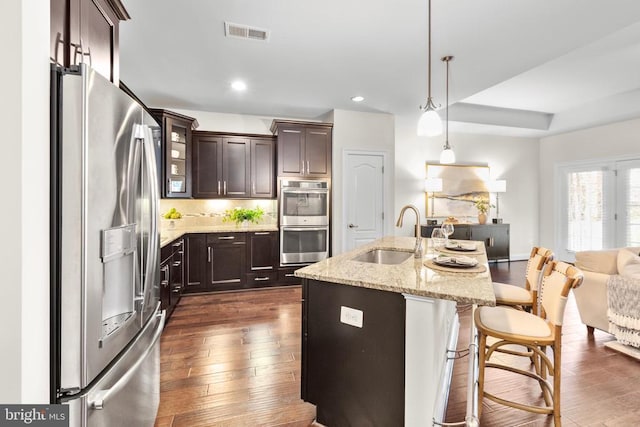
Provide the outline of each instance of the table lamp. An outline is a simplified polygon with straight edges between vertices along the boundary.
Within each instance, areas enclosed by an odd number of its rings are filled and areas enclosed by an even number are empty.
[[[488,182],[488,188],[490,192],[496,193],[496,217],[491,220],[495,224],[501,224],[502,220],[499,215],[499,194],[506,192],[506,180],[496,180]]]
[[[431,208],[430,213],[432,218],[435,217],[434,209],[434,205],[435,193],[436,192],[442,191],[443,187],[443,180],[440,178],[426,178],[424,184],[426,193],[431,193]],[[437,223],[437,220],[428,221],[428,224],[433,225]],[[429,211],[428,207],[426,211]]]

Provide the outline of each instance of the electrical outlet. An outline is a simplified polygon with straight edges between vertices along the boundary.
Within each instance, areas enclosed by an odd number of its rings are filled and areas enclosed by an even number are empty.
[[[362,328],[363,326],[363,311],[348,307],[345,306],[341,306],[340,319],[341,322],[355,327]]]

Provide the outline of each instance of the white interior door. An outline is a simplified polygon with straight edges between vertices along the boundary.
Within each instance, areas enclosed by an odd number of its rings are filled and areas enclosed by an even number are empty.
[[[345,228],[345,250],[350,250],[361,245],[372,241],[383,236],[384,232],[384,155],[380,153],[347,153],[344,171],[344,195],[343,206],[345,206],[345,219],[343,227]]]

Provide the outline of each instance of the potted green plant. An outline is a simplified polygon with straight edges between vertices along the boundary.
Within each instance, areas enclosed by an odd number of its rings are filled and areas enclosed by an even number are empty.
[[[264,212],[259,206],[254,209],[237,207],[235,208],[226,210],[223,218],[223,222],[235,221],[237,225],[243,224],[248,225],[248,222],[258,223],[263,216]]]
[[[478,198],[474,200],[474,205],[478,211],[478,222],[481,224],[485,224],[487,219],[487,213],[490,208],[495,206],[491,204],[487,198]]]

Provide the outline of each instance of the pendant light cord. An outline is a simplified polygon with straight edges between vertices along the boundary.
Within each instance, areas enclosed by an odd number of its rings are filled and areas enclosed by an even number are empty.
[[[449,102],[449,73],[450,75],[449,66],[449,62],[454,59],[454,56],[445,56],[440,59],[446,63],[446,99],[445,122],[445,142],[444,149],[450,149],[448,138],[448,126],[449,122],[448,118]]]
[[[431,0],[428,0],[428,100],[431,99]],[[428,107],[429,100],[427,104]]]
[[[452,58],[451,57],[447,57],[446,62],[446,74],[447,72],[446,79],[446,111],[445,118],[446,116],[445,131],[445,147],[449,149],[448,132],[448,127],[449,121],[448,121],[449,99],[449,62]]]

